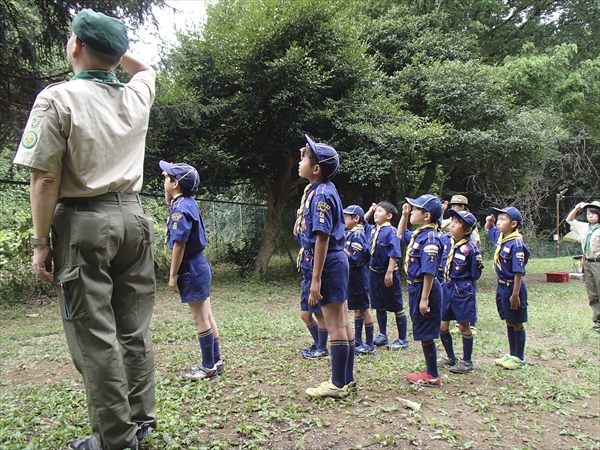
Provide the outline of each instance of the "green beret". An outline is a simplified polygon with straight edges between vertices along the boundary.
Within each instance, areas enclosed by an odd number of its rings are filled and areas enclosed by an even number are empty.
[[[72,23],[72,29],[75,34],[84,44],[92,49],[101,53],[120,57],[125,54],[128,48],[129,42],[125,25],[120,20],[89,9],[84,9],[77,14]]]

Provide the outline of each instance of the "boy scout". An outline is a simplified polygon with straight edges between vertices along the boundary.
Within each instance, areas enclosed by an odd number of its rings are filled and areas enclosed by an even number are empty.
[[[75,367],[83,376],[93,437],[73,441],[67,448],[76,450],[134,449],[156,424],[154,357],[149,328],[155,297],[155,283],[153,255],[154,226],[151,218],[141,207],[138,194],[142,186],[144,151],[149,115],[155,92],[155,71],[148,65],[126,53],[128,46],[127,29],[121,21],[90,10],[82,10],[74,19],[66,47],[66,57],[75,75],[69,81],[48,86],[37,97],[24,132],[14,163],[33,169],[30,194],[33,222],[33,267],[38,278],[48,282],[55,281],[59,287],[59,304],[68,345]],[[121,84],[111,71],[120,64],[133,77],[129,83]],[[49,246],[51,225],[53,247]],[[50,274],[53,258],[54,274]]]

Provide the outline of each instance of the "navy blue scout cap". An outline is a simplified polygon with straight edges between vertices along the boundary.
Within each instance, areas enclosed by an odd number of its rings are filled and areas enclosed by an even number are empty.
[[[432,223],[436,222],[441,218],[442,212],[442,204],[440,200],[435,196],[431,194],[424,194],[416,199],[412,199],[407,197],[405,199],[406,202],[413,206],[424,209],[427,212],[432,216]]]
[[[497,218],[499,214],[503,214],[502,213],[506,214],[510,217],[512,221],[516,221],[519,226],[522,222],[522,216],[520,212],[514,207],[506,207],[501,209],[499,208],[492,208],[491,211],[492,215],[493,215]]]
[[[186,189],[193,193],[197,192],[200,182],[200,177],[196,169],[191,165],[183,163],[171,163],[161,160],[159,163],[160,168],[169,175],[175,178]]]
[[[361,222],[364,222],[364,215],[365,215],[364,211],[360,206],[356,205],[350,205],[344,209],[343,212],[345,214],[354,215],[358,215],[360,219]]]
[[[126,28],[123,22],[116,18],[107,16],[102,13],[94,11],[90,9],[84,9],[77,14],[73,20],[72,25],[72,29],[76,36],[86,45],[92,49],[101,53],[120,57],[125,54],[129,45],[129,41]]]
[[[448,213],[450,218],[451,217],[456,217],[460,219],[466,224],[468,228],[472,228],[476,227],[476,225],[477,221],[475,216],[471,213],[467,211],[457,211],[450,209]]]
[[[337,174],[340,163],[339,156],[336,150],[330,145],[322,143],[315,143],[309,136],[305,134],[305,137],[309,145],[316,155],[318,160],[318,163],[325,178],[331,178]]]

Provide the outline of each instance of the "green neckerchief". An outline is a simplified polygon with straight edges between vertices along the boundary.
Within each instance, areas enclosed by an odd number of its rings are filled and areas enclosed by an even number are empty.
[[[88,71],[82,71],[74,75],[70,80],[86,80],[115,86],[124,87],[124,84],[118,81],[114,74],[110,72],[101,70],[92,70]]]
[[[600,228],[600,223],[597,223],[597,224],[593,226],[589,225],[589,229],[586,238],[584,249],[584,253],[588,253],[587,252],[590,246],[591,241],[591,237],[594,232],[595,231]]]

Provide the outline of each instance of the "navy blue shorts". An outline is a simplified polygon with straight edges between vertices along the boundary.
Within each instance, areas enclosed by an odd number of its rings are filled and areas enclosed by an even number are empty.
[[[348,295],[349,265],[347,256],[342,252],[336,252],[335,256],[328,255],[321,277],[321,294],[323,298],[318,302],[321,307],[334,303],[341,303],[346,302]]]
[[[184,260],[181,264],[178,273],[177,285],[180,292],[181,302],[186,303],[194,301],[203,301],[210,297],[210,287],[212,276],[212,270],[210,264],[203,253],[199,253],[196,257],[190,260]]]
[[[301,283],[301,290],[300,311],[308,311],[311,313],[317,313],[322,311],[319,305],[313,306],[308,305],[308,300],[310,293],[310,287],[312,279],[312,271],[308,275],[304,275],[304,277]]]
[[[369,286],[371,297],[371,307],[378,310],[384,309],[391,312],[399,312],[404,310],[402,296],[402,289],[399,271],[395,269],[393,276],[393,284],[389,287],[385,286],[385,273],[380,273],[369,270],[370,274],[369,282]]]
[[[418,341],[422,341],[439,338],[441,321],[442,289],[437,279],[435,279],[429,297],[429,304],[430,312],[425,316],[422,315],[419,309],[423,287],[423,283],[421,282],[414,284],[408,284],[410,314],[412,323],[413,335],[414,340]]]
[[[454,281],[450,280],[442,285],[443,291],[442,315],[441,318],[442,321],[449,321],[454,320],[458,323],[466,323],[475,324],[477,320],[476,291],[476,283],[470,280],[458,280]]]
[[[516,310],[510,309],[510,297],[513,291],[513,284],[509,284],[497,283],[496,304],[499,315],[502,320],[506,320],[510,324],[518,324],[527,322],[528,318],[527,311],[528,301],[527,303],[528,293],[525,283],[522,280],[519,292],[521,306]]]
[[[350,267],[350,271],[348,287],[348,310],[364,310],[369,309],[370,305],[369,298],[368,277],[369,267],[365,264],[358,267]]]

